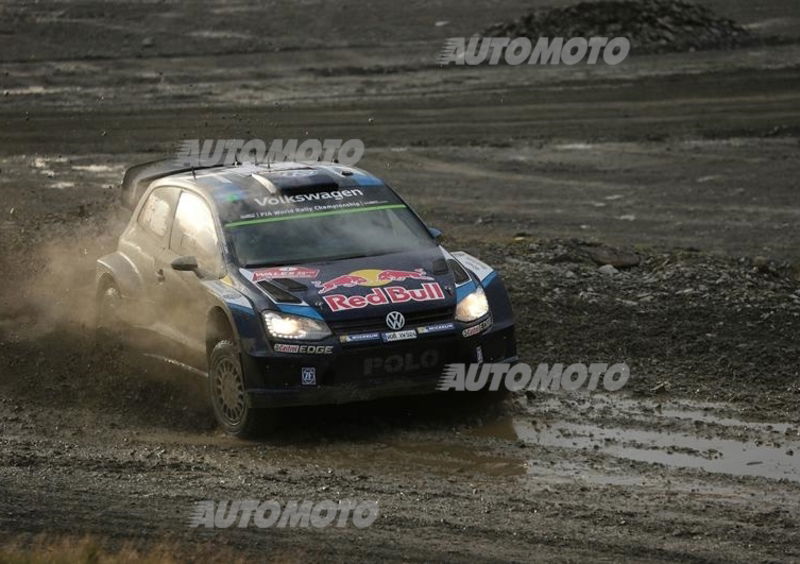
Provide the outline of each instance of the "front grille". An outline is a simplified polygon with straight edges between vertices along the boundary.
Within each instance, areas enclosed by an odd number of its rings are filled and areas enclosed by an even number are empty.
[[[386,345],[369,353],[362,351],[355,354],[343,354],[337,358],[334,368],[328,375],[326,382],[331,385],[353,384],[373,379],[429,376],[432,383],[436,381],[443,370],[444,365],[458,361],[458,350],[453,342],[410,341],[396,346]]]
[[[328,322],[328,325],[335,334],[346,334],[350,333],[384,331],[388,330],[384,316],[343,321]],[[441,308],[408,313],[403,313],[406,320],[406,327],[452,321],[454,316],[454,310],[451,306],[445,308]]]

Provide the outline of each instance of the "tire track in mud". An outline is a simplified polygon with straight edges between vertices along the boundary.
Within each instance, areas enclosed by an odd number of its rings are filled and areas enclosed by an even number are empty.
[[[797,537],[800,486],[757,478],[743,478],[638,462],[627,464],[621,456],[582,444],[548,444],[524,433],[521,424],[534,416],[538,421],[579,420],[597,431],[618,428],[622,419],[635,430],[640,422],[652,426],[653,407],[644,402],[598,398],[587,400],[552,398],[527,404],[521,397],[504,410],[485,412],[478,420],[468,416],[441,419],[438,410],[416,412],[409,422],[406,407],[378,408],[355,415],[349,408],[317,415],[301,412],[292,414],[279,438],[250,443],[236,442],[218,435],[139,426],[117,430],[97,420],[97,429],[66,439],[79,416],[67,410],[60,414],[61,428],[51,439],[40,431],[54,420],[47,408],[22,420],[2,421],[0,471],[7,505],[0,513],[6,516],[2,529],[95,531],[126,538],[133,529],[151,535],[170,533],[188,541],[197,531],[186,531],[182,515],[196,499],[281,498],[376,498],[382,506],[382,519],[371,529],[359,533],[369,552],[385,556],[430,543],[429,550],[445,550],[442,539],[458,540],[459,549],[447,555],[459,560],[478,553],[499,558],[523,558],[533,546],[555,555],[588,556],[593,550],[608,557],[636,554],[640,559],[690,561],[704,557],[699,538],[714,538],[715,550],[744,562],[738,543],[747,540],[760,555],[780,535],[785,544]],[[342,539],[227,530],[213,535],[243,549],[308,546],[317,549],[330,542],[337,555],[347,555]],[[767,428],[734,419],[728,406],[717,405],[713,411],[700,408],[705,420],[726,422],[719,427],[740,428],[759,436],[797,430],[792,426]],[[697,405],[681,404],[684,409],[665,405],[672,430],[695,427]],[[348,426],[373,422],[382,426],[366,440],[353,439]],[[392,553],[380,548],[391,539]],[[590,522],[593,539],[583,536]],[[321,425],[328,430],[314,440]]]

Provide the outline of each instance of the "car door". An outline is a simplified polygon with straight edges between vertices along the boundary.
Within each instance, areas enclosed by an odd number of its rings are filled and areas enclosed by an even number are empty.
[[[205,200],[194,192],[182,190],[178,199],[169,240],[169,244],[157,260],[159,273],[162,277],[160,296],[160,303],[163,319],[162,333],[170,338],[183,349],[181,356],[193,360],[197,354],[205,353],[205,318],[209,304],[208,295],[203,285],[202,278],[218,278],[222,276],[223,263],[221,249],[213,215]],[[199,268],[197,272],[175,270],[170,266],[177,257],[192,256],[196,258]]]
[[[157,263],[159,257],[168,246],[173,215],[180,191],[176,188],[163,187],[154,189],[146,195],[143,203],[120,239],[120,252],[130,260],[139,276],[141,283],[138,295],[132,297],[136,305],[131,308],[130,322],[140,327],[150,327],[157,318],[157,290],[160,282]]]

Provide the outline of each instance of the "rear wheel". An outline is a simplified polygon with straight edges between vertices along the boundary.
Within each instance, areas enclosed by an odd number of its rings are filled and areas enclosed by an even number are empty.
[[[210,398],[216,418],[220,425],[227,433],[242,438],[256,436],[265,431],[268,424],[267,411],[251,408],[247,402],[242,367],[238,349],[233,342],[226,340],[220,340],[212,349],[208,360],[209,372],[208,377]]]
[[[98,342],[103,343],[115,340],[121,332],[122,328],[122,322],[120,314],[122,306],[122,296],[116,285],[112,282],[108,282],[105,286],[98,298],[96,318],[96,335]]]

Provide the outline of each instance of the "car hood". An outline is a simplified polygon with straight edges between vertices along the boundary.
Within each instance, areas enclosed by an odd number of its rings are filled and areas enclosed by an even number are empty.
[[[256,269],[242,270],[242,274],[263,291],[282,309],[288,311],[299,304],[313,307],[325,320],[336,321],[383,317],[394,310],[404,314],[433,309],[444,310],[455,307],[454,277],[441,250],[436,247],[432,248],[384,255]]]

